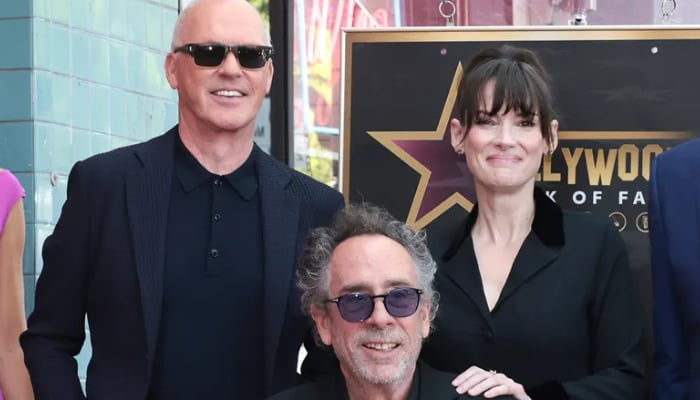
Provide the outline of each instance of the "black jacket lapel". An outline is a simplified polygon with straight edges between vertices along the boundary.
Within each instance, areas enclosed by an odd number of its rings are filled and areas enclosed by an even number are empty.
[[[541,189],[536,188],[534,193],[535,205],[535,214],[532,226],[532,230],[523,244],[516,258],[512,269],[504,287],[498,302],[500,303],[506,299],[525,282],[545,267],[549,265],[558,257],[560,249],[565,244],[565,237],[563,225],[563,212]]]
[[[451,280],[453,284],[459,287],[464,294],[475,304],[485,322],[490,326],[491,322],[490,312],[486,303],[480,273],[477,265],[471,236],[467,235],[461,242],[453,254],[448,254],[447,258],[441,264],[439,273],[444,273]]]
[[[296,262],[297,238],[299,228],[300,204],[299,199],[285,189],[291,180],[290,172],[271,158],[256,146],[256,163],[259,179],[262,208],[264,258],[264,289],[265,365],[266,373],[265,380],[267,388],[273,383],[274,375],[275,359],[288,304],[289,292],[293,281]]]
[[[499,304],[504,301],[529,279],[554,261],[558,255],[558,251],[548,247],[543,244],[537,235],[531,232],[527,237],[514,261],[514,263],[494,310],[495,311]]]
[[[136,147],[135,152],[136,156],[142,163],[144,169],[126,176],[126,201],[133,242],[134,255],[139,282],[147,344],[148,382],[150,380],[159,328],[163,293],[163,276],[165,257],[166,231],[173,163],[174,145],[174,137],[177,133],[177,126],[164,135]]]

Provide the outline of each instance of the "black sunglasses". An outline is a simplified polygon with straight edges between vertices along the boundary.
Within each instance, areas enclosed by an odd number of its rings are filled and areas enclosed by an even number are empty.
[[[186,53],[192,56],[196,65],[206,67],[215,67],[221,65],[229,52],[233,52],[242,68],[255,69],[262,68],[271,57],[275,50],[270,46],[230,46],[218,44],[187,44],[173,49],[173,52],[181,52]]]
[[[371,295],[367,293],[350,293],[325,301],[336,303],[341,316],[347,321],[353,323],[361,322],[369,318],[372,314],[374,310],[374,298],[383,298],[384,307],[391,316],[398,318],[407,317],[415,313],[420,302],[420,296],[423,292],[422,290],[409,287],[402,287],[390,290],[388,293],[377,295]]]

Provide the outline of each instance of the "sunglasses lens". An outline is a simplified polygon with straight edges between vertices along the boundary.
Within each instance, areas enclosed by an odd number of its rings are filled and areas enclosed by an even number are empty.
[[[226,54],[226,47],[219,45],[203,45],[194,47],[192,55],[196,64],[200,66],[210,67],[217,66],[221,64]]]
[[[360,322],[366,319],[371,315],[373,308],[373,301],[369,295],[365,293],[350,293],[340,297],[338,303],[338,308],[341,315],[347,322]]]
[[[266,59],[263,53],[262,49],[247,47],[238,47],[237,52],[238,61],[242,67],[247,68],[260,68],[264,66],[266,62]]]
[[[393,316],[398,318],[410,316],[416,311],[419,303],[420,297],[419,293],[415,289],[409,288],[399,288],[391,291],[386,295],[385,303],[388,313]]]

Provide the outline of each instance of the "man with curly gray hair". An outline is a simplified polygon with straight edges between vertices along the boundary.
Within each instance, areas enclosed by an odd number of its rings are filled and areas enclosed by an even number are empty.
[[[332,226],[313,230],[301,259],[297,276],[304,311],[313,318],[319,343],[332,347],[341,368],[317,381],[282,392],[270,400],[357,399],[427,399],[436,400],[461,398],[451,385],[453,375],[436,371],[418,360],[423,340],[428,336],[432,320],[436,313],[438,297],[432,286],[436,267],[427,247],[424,232],[416,232],[381,208],[367,204],[349,205],[337,214]]]

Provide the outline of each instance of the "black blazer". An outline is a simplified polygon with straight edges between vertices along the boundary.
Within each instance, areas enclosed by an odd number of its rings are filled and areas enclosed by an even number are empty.
[[[144,399],[149,389],[161,312],[168,207],[172,176],[176,127],[165,134],[147,142],[122,148],[75,163],[68,180],[68,196],[53,234],[46,239],[43,249],[44,266],[36,287],[35,308],[28,321],[28,329],[20,338],[37,399],[83,399],[74,358],[80,350],[85,339],[85,315],[89,324],[92,355],[87,371],[87,394],[89,398],[108,399]],[[334,213],[343,206],[342,196],[328,187],[276,161],[255,146],[262,210],[264,246],[264,345],[265,387],[268,395],[297,384],[296,364],[299,347],[309,330],[309,321],[301,314],[294,276],[296,261],[311,228],[329,223]]]
[[[419,361],[414,376],[414,382],[408,400],[441,400],[464,399],[485,400],[483,396],[474,397],[467,395],[458,395],[451,383],[455,376],[454,374],[440,372]],[[315,382],[306,384],[290,389],[272,397],[267,400],[342,400],[348,398],[347,390],[343,376],[338,369]],[[498,400],[512,400],[512,396],[499,396]]]
[[[646,364],[641,306],[635,291],[623,241],[608,219],[589,214],[564,212],[538,188],[535,193],[536,213],[531,231],[519,252],[497,303],[490,313],[487,307],[470,233],[478,214],[477,205],[470,215],[456,222],[449,241],[435,242],[437,235],[430,244],[439,265],[435,283],[441,297],[434,331],[423,348],[422,358],[435,368],[458,373],[473,365],[502,372],[523,385],[532,399],[623,400],[639,400],[645,398],[646,378]]]

